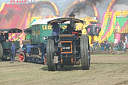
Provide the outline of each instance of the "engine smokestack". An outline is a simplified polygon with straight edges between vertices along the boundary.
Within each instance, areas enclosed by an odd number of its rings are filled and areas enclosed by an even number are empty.
[[[71,12],[69,16],[71,18],[75,18],[75,13],[73,12]]]

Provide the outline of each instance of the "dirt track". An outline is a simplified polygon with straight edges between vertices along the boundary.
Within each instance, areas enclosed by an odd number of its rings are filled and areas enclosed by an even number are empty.
[[[21,62],[16,61],[15,63],[11,63],[8,61],[0,62],[0,85],[128,85],[128,54],[123,55],[119,55],[92,55],[91,60],[91,66],[90,70],[81,70],[81,66],[73,66],[75,67],[70,66],[66,66],[62,69],[59,68],[58,71],[52,72],[47,71],[47,66],[39,64],[37,64]]]

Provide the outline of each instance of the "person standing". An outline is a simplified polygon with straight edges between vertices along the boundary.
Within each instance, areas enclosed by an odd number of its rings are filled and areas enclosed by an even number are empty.
[[[126,42],[123,42],[123,50],[125,53],[126,46]]]
[[[96,41],[96,50],[99,51],[99,43],[100,42]]]
[[[95,41],[94,43],[93,41],[93,51],[96,51],[96,46],[97,46]]]
[[[11,62],[15,62],[16,50],[16,45],[15,47],[14,42],[12,42],[11,51]]]
[[[104,51],[104,49],[105,45],[103,41],[102,41],[100,45],[101,46],[101,50]]]

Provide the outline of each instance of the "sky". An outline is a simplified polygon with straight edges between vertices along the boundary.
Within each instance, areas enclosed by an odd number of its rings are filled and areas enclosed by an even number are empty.
[[[8,3],[10,1],[8,0],[0,0],[0,7],[2,3]]]

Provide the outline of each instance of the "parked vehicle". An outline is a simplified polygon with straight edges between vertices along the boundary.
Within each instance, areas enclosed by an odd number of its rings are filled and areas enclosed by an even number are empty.
[[[9,40],[9,33],[11,36],[13,32],[13,35],[15,32],[15,36],[12,38],[17,38],[17,33],[22,33],[22,30],[21,30],[17,28],[14,28],[10,29],[0,29],[0,60],[5,60],[9,57],[10,60],[11,52],[11,46],[13,41],[16,47],[16,49],[19,49],[20,47],[20,41],[19,41],[15,40],[17,41]]]
[[[47,22],[53,19],[51,18],[50,19],[46,19],[40,20],[35,21],[29,29],[28,27],[25,31],[24,29],[25,34],[29,36],[29,39],[27,36],[25,40],[23,40],[22,52],[20,53],[19,58],[20,61],[24,61],[28,62],[39,63],[44,64],[42,63],[46,64],[46,47],[48,36],[52,36],[52,30],[53,32],[52,27],[51,25],[47,25]],[[52,18],[54,19],[56,18]]]

